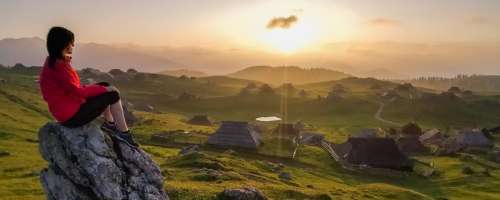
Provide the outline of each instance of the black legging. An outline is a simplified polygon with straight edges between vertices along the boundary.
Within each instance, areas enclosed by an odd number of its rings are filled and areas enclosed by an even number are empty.
[[[78,127],[86,124],[90,122],[101,115],[109,105],[112,105],[120,100],[120,94],[116,91],[110,91],[112,92],[107,92],[97,96],[87,98],[85,103],[82,104],[77,112],[67,121],[60,123],[64,126],[69,127]],[[96,84],[104,86],[109,86],[109,83],[105,82],[101,82]]]

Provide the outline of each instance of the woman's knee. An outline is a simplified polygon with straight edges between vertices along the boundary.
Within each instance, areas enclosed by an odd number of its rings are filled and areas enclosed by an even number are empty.
[[[115,91],[111,91],[106,93],[109,95],[110,104],[113,104],[119,101],[120,100],[120,96],[119,92]]]

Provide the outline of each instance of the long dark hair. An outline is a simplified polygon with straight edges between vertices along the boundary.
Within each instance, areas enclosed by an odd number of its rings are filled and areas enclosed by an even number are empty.
[[[52,27],[49,31],[47,37],[47,43],[46,43],[49,56],[48,61],[48,65],[50,68],[54,68],[55,63],[57,59],[63,59],[63,50],[70,44],[74,42],[74,33],[69,30],[63,27]]]

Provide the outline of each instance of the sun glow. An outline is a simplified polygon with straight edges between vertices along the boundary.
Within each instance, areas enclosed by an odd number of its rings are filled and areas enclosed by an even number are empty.
[[[263,33],[262,38],[265,44],[267,44],[270,48],[278,51],[284,53],[293,53],[302,49],[312,44],[317,39],[317,35],[318,31],[316,26],[312,23],[308,23],[306,20],[298,21],[295,25],[285,29],[281,28],[268,29]]]
[[[239,10],[221,14],[215,18],[221,20],[215,20],[207,25],[211,31],[207,31],[207,33],[217,33],[221,37],[225,44],[258,51],[264,51],[268,53],[278,53],[287,55],[292,54],[296,55],[308,52],[322,52],[325,44],[336,42],[349,41],[356,37],[361,19],[358,15],[349,9],[330,3],[326,5],[319,5],[306,0],[300,1],[277,1],[269,1],[251,6],[247,6]],[[270,21],[276,18],[286,18],[292,16],[296,16],[296,21],[288,27],[279,26],[268,28]]]

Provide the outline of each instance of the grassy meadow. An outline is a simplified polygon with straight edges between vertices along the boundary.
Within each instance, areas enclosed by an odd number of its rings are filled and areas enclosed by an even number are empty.
[[[251,81],[224,77],[212,77],[188,79],[158,75],[157,78],[136,79],[132,84],[123,80],[117,80],[115,84],[121,89],[123,95],[133,103],[140,102],[153,105],[156,112],[133,111],[141,119],[132,129],[142,147],[160,166],[165,179],[165,187],[171,199],[187,200],[216,199],[216,195],[224,189],[242,186],[255,186],[271,199],[378,199],[459,199],[500,199],[500,164],[486,161],[486,156],[479,154],[477,159],[466,159],[462,156],[445,156],[417,155],[412,158],[427,163],[432,163],[440,174],[426,178],[415,173],[394,177],[370,175],[345,170],[320,148],[311,146],[299,146],[295,160],[287,155],[291,148],[286,142],[270,139],[256,152],[235,149],[231,152],[209,146],[201,145],[201,152],[184,156],[178,156],[180,146],[164,146],[156,144],[149,138],[155,133],[180,129],[201,134],[194,138],[181,138],[182,141],[197,140],[203,141],[219,126],[198,126],[185,123],[191,116],[205,113],[217,121],[228,120],[244,120],[253,121],[255,117],[286,114],[286,119],[293,122],[299,120],[309,125],[311,129],[324,133],[330,142],[343,142],[350,133],[366,128],[387,127],[388,125],[375,119],[374,115],[381,100],[370,87],[375,83],[385,87],[393,87],[397,84],[383,81],[350,78],[337,81],[298,85],[294,87],[306,90],[310,95],[304,98],[294,97],[284,98],[279,95],[257,96],[237,96],[238,92]],[[32,72],[18,72],[0,69],[0,77],[6,81],[0,84],[0,150],[9,154],[0,157],[0,199],[45,199],[39,180],[39,171],[48,165],[38,154],[38,128],[52,120],[40,95]],[[436,101],[413,101],[404,99],[388,102],[382,116],[386,119],[402,123],[414,121],[426,128],[490,127],[500,123],[500,105],[498,96],[472,98],[446,104]],[[324,98],[334,83],[340,83],[349,89],[349,95],[337,101],[329,101]],[[203,97],[187,100],[179,100],[175,97],[185,91]],[[283,181],[277,176],[282,172],[288,172],[292,176],[292,181]],[[464,166],[470,166],[475,173],[471,174],[461,173]],[[219,174],[215,175],[205,172],[216,169]],[[498,146],[500,138],[496,135],[495,140]],[[321,95],[324,99],[318,99],[316,95]]]

